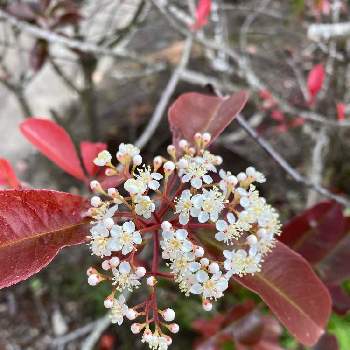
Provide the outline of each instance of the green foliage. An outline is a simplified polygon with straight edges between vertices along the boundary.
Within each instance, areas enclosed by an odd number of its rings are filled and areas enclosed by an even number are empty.
[[[329,331],[330,333],[335,335],[337,338],[339,345],[340,350],[347,350],[349,349],[350,339],[350,316],[349,314],[343,317],[333,314],[330,321],[329,326]]]

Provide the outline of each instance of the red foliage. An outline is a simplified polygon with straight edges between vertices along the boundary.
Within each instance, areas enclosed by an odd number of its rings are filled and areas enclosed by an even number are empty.
[[[337,111],[337,118],[340,122],[341,121],[345,119],[346,108],[346,105],[343,103],[337,103],[336,107]]]
[[[248,93],[244,91],[240,91],[228,97],[223,98],[196,93],[187,93],[180,96],[172,105],[169,109],[168,116],[170,127],[173,137],[173,144],[177,145],[179,140],[183,138],[191,141],[196,132],[209,132],[212,136],[212,142],[218,137],[244,107],[248,98]]]
[[[331,312],[331,302],[329,294],[326,288],[315,274],[308,263],[298,254],[294,252],[282,243],[277,243],[276,247],[267,256],[262,266],[262,271],[254,276],[246,276],[239,278],[235,278],[238,282],[254,292],[258,293],[278,318],[299,341],[308,346],[314,345],[323,333]]]
[[[195,23],[190,27],[194,30],[196,30],[200,29],[208,23],[208,18],[210,14],[211,10],[211,0],[199,0],[196,10],[195,17]]]
[[[80,143],[80,150],[84,166],[87,172],[90,176],[95,176],[99,170],[100,168],[96,166],[93,162],[93,160],[97,157],[98,153],[102,151],[107,149],[107,145],[104,143],[95,143],[87,141],[84,141]]]
[[[21,184],[17,177],[13,168],[9,161],[5,159],[1,158],[0,159],[0,185],[2,185],[7,186],[7,187],[16,189],[17,188],[21,188]]]
[[[87,222],[81,215],[86,201],[81,197],[61,192],[45,190],[5,190],[0,192],[0,288],[6,287],[26,279],[39,271],[51,261],[62,247],[83,243],[86,239],[87,229]]]
[[[309,103],[311,106],[314,102],[317,95],[321,89],[323,85],[325,74],[325,72],[323,64],[316,64],[309,73],[307,80],[307,84],[309,95]]]
[[[86,177],[81,166],[79,158],[74,145],[68,133],[59,125],[49,120],[36,118],[30,118],[21,123],[20,129],[23,134],[36,148],[57,165],[69,174],[80,180],[85,180]]]
[[[320,203],[297,216],[284,226],[283,233],[280,240],[301,254],[313,265],[327,286],[332,296],[334,310],[342,315],[350,309],[350,296],[346,294],[341,287],[343,281],[350,277],[350,265],[348,264],[350,257],[350,220],[343,215],[342,208],[339,204],[329,201]]]

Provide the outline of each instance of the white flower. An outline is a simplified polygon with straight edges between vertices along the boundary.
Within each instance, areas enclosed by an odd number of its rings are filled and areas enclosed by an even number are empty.
[[[225,199],[223,194],[215,187],[209,191],[204,189],[202,194],[198,194],[193,196],[192,200],[194,205],[194,210],[191,211],[192,216],[197,216],[200,223],[205,223],[210,219],[211,221],[216,222],[220,213],[224,208],[224,201]]]
[[[131,144],[126,144],[122,143],[119,145],[119,149],[117,153],[117,159],[123,164],[128,164],[132,161],[135,156],[139,155],[140,151],[141,150],[137,147]]]
[[[138,215],[142,216],[146,219],[147,219],[151,218],[152,214],[155,210],[155,205],[153,201],[151,200],[149,196],[143,196],[139,195],[134,198],[135,207],[135,211]]]
[[[134,249],[134,245],[142,244],[142,239],[139,231],[135,231],[135,226],[132,221],[128,221],[121,226],[117,225],[113,225],[111,232],[111,239],[109,242],[108,246],[111,251],[120,251],[121,249],[123,255],[127,255]]]
[[[181,181],[185,183],[190,182],[192,187],[199,189],[203,186],[203,182],[210,185],[213,181],[210,175],[207,175],[208,171],[216,171],[216,168],[209,163],[207,163],[202,157],[196,156],[198,157],[185,157],[180,159],[178,163],[179,173],[180,178],[181,176]]]
[[[153,190],[157,190],[160,186],[159,181],[164,177],[159,173],[155,172],[151,173],[151,171],[150,167],[145,167],[142,169],[138,169],[139,174],[137,175],[136,176],[137,181],[140,181],[144,183],[146,187]]]
[[[246,170],[246,175],[251,178],[253,179],[251,180],[258,182],[258,183],[262,183],[266,182],[266,178],[265,177],[262,173],[258,171],[253,167],[248,167]]]
[[[130,178],[132,179],[128,179],[124,184],[124,189],[130,193],[132,195],[142,194],[147,190],[147,186],[142,180],[136,179]]]
[[[97,158],[94,159],[93,163],[98,166],[105,166],[107,164],[111,162],[112,158],[111,154],[106,150],[104,150],[98,154]]]
[[[113,279],[113,285],[115,285],[117,290],[122,291],[126,289],[130,291],[131,291],[135,288],[137,288],[140,286],[139,277],[132,271],[130,263],[124,261],[120,263],[118,267],[112,268],[112,272],[114,276]]]
[[[167,350],[169,345],[172,343],[172,339],[168,336],[164,335],[160,335],[157,330],[152,334],[151,330],[148,327],[144,332],[143,336],[141,341],[144,343],[146,342],[151,350]]]
[[[91,228],[90,231],[91,235],[90,237],[91,241],[90,242],[90,246],[92,253],[93,254],[102,257],[111,255],[111,251],[109,247],[109,242],[110,238],[109,237],[110,233],[109,231],[104,224],[101,222]]]
[[[169,259],[174,260],[180,257],[186,257],[186,253],[191,252],[193,248],[193,244],[187,239],[188,233],[185,229],[179,229],[175,231],[163,231],[162,234],[163,239],[161,242],[161,247],[163,251],[162,255],[164,259]]]
[[[120,326],[123,322],[124,317],[127,313],[129,308],[128,307],[125,303],[125,297],[121,294],[118,299],[114,299],[113,301],[113,305],[111,309],[110,314],[111,323],[116,323]]]
[[[189,221],[190,214],[193,207],[193,203],[191,200],[191,195],[192,197],[190,190],[184,190],[181,194],[180,198],[178,199],[176,204],[175,207],[175,212],[176,214],[180,214],[179,217],[179,221],[181,225],[186,225]]]
[[[259,254],[253,255],[249,254],[249,256],[246,251],[242,249],[236,251],[234,250],[230,251],[226,250],[223,252],[225,259],[224,263],[224,267],[228,272],[228,278],[234,274],[238,274],[236,275],[242,276],[248,273],[255,274],[253,273],[259,272],[261,268],[260,269],[261,255]]]
[[[219,185],[220,189],[226,194],[232,191],[232,190],[238,182],[237,177],[231,174],[231,172],[227,171],[227,172],[222,169],[220,169],[219,174],[221,178]]]
[[[215,234],[215,238],[219,241],[223,241],[226,244],[233,244],[232,240],[234,239],[238,239],[242,233],[241,231],[238,231],[235,224],[236,220],[234,214],[228,212],[227,217],[228,223],[224,220],[218,220],[216,223],[216,229],[219,231]]]
[[[203,298],[207,299],[215,299],[219,298],[223,296],[223,292],[228,288],[228,280],[222,275],[221,270],[220,272],[213,274],[210,278],[208,273],[200,269],[196,274],[197,283],[192,286],[190,292],[194,294],[202,294]]]

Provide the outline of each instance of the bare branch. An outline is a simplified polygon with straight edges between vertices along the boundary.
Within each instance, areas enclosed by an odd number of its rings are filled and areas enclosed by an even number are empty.
[[[160,99],[150,120],[146,128],[142,134],[135,143],[138,147],[143,148],[148,142],[154,133],[163,115],[171,97],[173,94],[183,71],[187,65],[190,57],[192,46],[192,36],[190,35],[186,40],[181,59],[178,65],[171,76],[165,89]]]
[[[308,29],[307,34],[308,38],[315,41],[324,40],[337,39],[345,37],[350,35],[350,22],[341,22],[343,23],[320,24],[311,24]]]

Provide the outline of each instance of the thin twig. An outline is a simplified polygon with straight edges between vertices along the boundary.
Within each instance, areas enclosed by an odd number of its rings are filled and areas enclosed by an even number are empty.
[[[81,346],[81,350],[93,350],[95,345],[98,341],[100,338],[102,333],[110,326],[111,322],[109,315],[106,315],[95,322],[94,326],[91,333],[89,335],[84,341]]]
[[[236,120],[241,127],[246,131],[248,135],[252,137],[261,148],[288,174],[297,182],[302,184],[312,189],[320,194],[337,202],[347,207],[350,207],[350,201],[344,197],[334,194],[328,190],[306,178],[293,168],[280,154],[275,151],[271,145],[252,128],[242,115],[238,115]]]
[[[192,36],[189,36],[186,41],[184,47],[181,59],[178,65],[173,72],[163,93],[148,124],[146,128],[138,139],[135,143],[139,148],[143,148],[147,144],[154,133],[163,115],[168,104],[170,99],[174,92],[179,80],[180,80],[182,72],[186,67],[190,57],[192,46]]]

